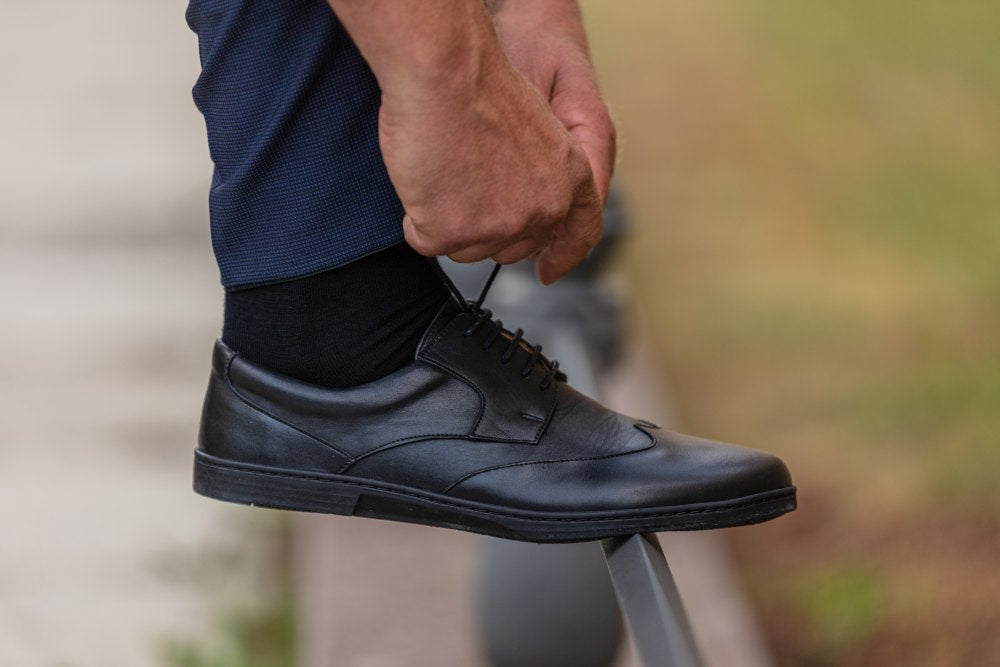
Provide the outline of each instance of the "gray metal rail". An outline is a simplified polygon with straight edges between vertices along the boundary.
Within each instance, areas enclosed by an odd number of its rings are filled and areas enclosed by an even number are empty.
[[[654,534],[637,534],[628,537],[603,540],[602,546],[616,593],[642,663],[646,667],[699,667],[702,663],[686,612],[665,556]]]

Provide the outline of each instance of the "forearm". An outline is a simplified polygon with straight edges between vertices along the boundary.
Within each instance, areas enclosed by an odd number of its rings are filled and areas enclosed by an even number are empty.
[[[581,12],[577,0],[491,0],[491,10],[503,48],[515,68],[528,78],[548,101],[554,114],[572,135],[581,143],[589,158],[597,185],[602,197],[606,196],[616,152],[615,130],[606,106],[602,100],[595,73],[592,66]]]
[[[385,95],[418,93],[432,87],[438,97],[453,89],[457,92],[472,84],[503,59],[497,34],[482,0],[421,0],[417,2],[402,0],[327,0],[351,36],[376,76]]]
[[[588,44],[580,8],[576,0],[491,0],[489,5],[503,49],[516,68],[526,76],[547,99],[551,98],[557,77],[562,76],[568,67],[578,72],[591,69]]]
[[[540,35],[572,43],[586,53],[588,48],[581,10],[577,0],[485,0],[490,14],[496,19],[497,28],[503,38],[513,32]]]

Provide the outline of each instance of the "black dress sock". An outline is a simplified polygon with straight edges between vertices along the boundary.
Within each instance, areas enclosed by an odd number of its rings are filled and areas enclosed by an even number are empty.
[[[403,243],[331,270],[301,279],[226,291],[222,340],[230,347],[252,361],[275,371],[309,383],[333,387],[345,387],[363,384],[387,375],[411,362],[422,335],[449,295],[449,291],[427,259]]]

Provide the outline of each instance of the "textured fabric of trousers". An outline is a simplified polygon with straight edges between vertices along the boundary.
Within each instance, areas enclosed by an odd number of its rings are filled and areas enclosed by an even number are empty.
[[[402,240],[402,207],[389,179],[378,146],[379,87],[371,71],[325,0],[190,0],[186,16],[189,26],[197,33],[202,70],[193,90],[195,103],[204,116],[214,171],[209,199],[213,246],[224,286],[235,287],[281,281],[314,274],[382,250]]]

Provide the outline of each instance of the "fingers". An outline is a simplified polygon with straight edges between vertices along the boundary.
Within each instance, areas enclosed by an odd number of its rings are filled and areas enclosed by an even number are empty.
[[[478,245],[448,254],[449,259],[461,263],[471,263],[489,259],[501,264],[511,264],[527,258],[540,251],[543,245],[533,240],[526,240],[511,245],[507,244],[501,245],[492,244],[488,245]]]
[[[536,274],[543,284],[551,284],[566,274],[582,261],[599,240],[603,224],[603,217],[595,188],[591,185],[592,190],[584,202],[572,208],[568,217],[560,224],[549,242],[531,238],[515,242],[477,244],[449,252],[435,251],[436,246],[425,238],[409,216],[404,217],[404,237],[415,250],[425,255],[446,254],[452,260],[461,263],[469,263],[490,259],[500,264],[510,264],[537,255]]]
[[[411,247],[419,253],[426,256],[437,256],[437,247],[429,237],[419,229],[412,218],[409,214],[404,214],[403,224],[404,239]]]
[[[460,263],[471,263],[481,261],[489,258],[503,249],[496,244],[479,244],[474,246],[469,247],[449,253],[447,256],[454,261]]]
[[[603,227],[603,210],[604,194],[599,191],[596,179],[589,161],[582,147],[577,146],[573,170],[577,184],[574,200],[567,216],[554,230],[552,240],[540,253],[536,265],[536,273],[540,282],[547,285],[554,282],[576,267],[599,242]]]
[[[490,256],[494,261],[502,265],[512,264],[530,257],[540,252],[545,245],[544,243],[540,243],[536,240],[524,240]]]
[[[550,102],[553,113],[582,147],[590,164],[601,201],[605,201],[614,167],[617,150],[616,130],[608,108],[602,99],[592,69],[584,59],[565,69],[555,83]]]
[[[579,143],[590,165],[601,202],[606,200],[615,161],[617,146],[616,131],[607,108],[595,88],[589,91],[585,88],[576,92],[559,94],[553,98],[553,112],[564,124],[570,135]]]
[[[427,256],[438,255],[446,255],[454,261],[461,263],[470,263],[490,259],[502,264],[511,264],[529,257],[537,253],[548,244],[551,235],[541,235],[537,229],[526,230],[533,236],[490,242],[484,242],[463,246],[459,243],[445,244],[435,242],[422,232],[411,216],[406,214],[403,221],[404,238],[415,250]]]
[[[424,232],[409,214],[403,217],[404,238],[415,250],[425,255],[446,255],[456,262],[471,263],[491,258],[501,264],[510,264],[537,255],[536,273],[542,284],[551,284],[565,275],[581,262],[600,239],[603,226],[602,198],[584,152],[578,147],[573,172],[578,174],[577,194],[567,214],[549,225],[539,220],[527,226],[519,237],[466,243],[453,236],[449,242],[437,241]]]
[[[557,229],[552,242],[543,249],[537,258],[536,273],[539,281],[546,285],[553,283],[565,275],[579,264],[599,241],[603,226],[603,212],[597,197],[596,186],[591,186],[595,188],[576,206],[571,211],[564,224]]]
[[[438,231],[436,235],[427,232],[409,214],[405,214],[403,221],[404,240],[420,254],[427,256],[447,256],[457,262],[468,263],[485,259],[502,250],[510,244],[497,241],[491,241],[463,239],[460,235],[449,229],[442,230],[431,227],[431,231]]]

